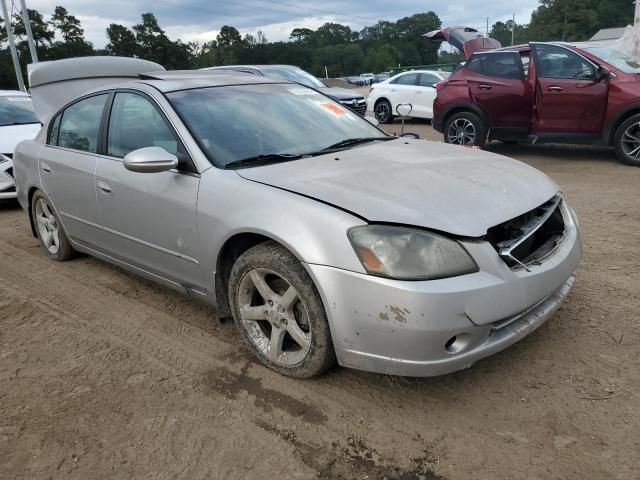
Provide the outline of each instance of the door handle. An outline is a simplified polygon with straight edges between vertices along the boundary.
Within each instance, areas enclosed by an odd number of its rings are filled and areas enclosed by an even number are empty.
[[[106,195],[110,195],[112,194],[112,190],[110,186],[104,182],[100,180],[99,179],[96,183],[99,189]]]
[[[41,168],[44,173],[49,174],[51,173],[51,168],[45,163],[41,163]]]
[[[423,92],[419,90],[414,93],[418,94],[423,94]]]
[[[479,87],[477,88],[485,90],[489,90],[493,87],[491,85],[485,84],[481,84],[477,86]]]
[[[550,86],[549,88],[548,86],[548,91],[553,92],[558,92],[563,91],[563,88],[558,86]]]

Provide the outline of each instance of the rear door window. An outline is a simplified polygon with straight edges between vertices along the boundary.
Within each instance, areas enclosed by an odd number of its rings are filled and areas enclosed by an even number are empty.
[[[93,153],[97,153],[99,135],[101,120],[105,104],[108,94],[101,94],[81,100],[73,104],[64,110],[62,114],[57,133],[57,146]],[[52,140],[53,135],[53,131],[50,140]]]
[[[480,74],[494,77],[516,79],[520,80],[524,78],[523,65],[519,53],[515,52],[493,52],[491,53],[482,53],[474,54],[466,65],[465,68]]]

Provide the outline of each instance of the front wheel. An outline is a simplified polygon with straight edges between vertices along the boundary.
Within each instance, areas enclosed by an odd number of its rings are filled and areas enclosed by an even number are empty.
[[[621,124],[616,131],[614,138],[614,148],[619,159],[626,164],[634,166],[640,166],[640,114],[636,114],[631,117]]]
[[[275,242],[266,242],[251,248],[239,257],[232,268],[229,283],[229,299],[235,322],[248,346],[264,365],[284,375],[300,378],[309,378],[320,374],[335,363],[335,355],[325,311],[319,295],[310,277],[302,265],[291,253]]]
[[[386,99],[382,99],[375,104],[374,111],[375,116],[379,123],[384,124],[392,122],[394,117],[392,107],[390,102]]]
[[[445,123],[444,132],[444,139],[446,143],[467,146],[476,146],[482,148],[486,142],[487,134],[487,127],[485,123],[479,116],[472,112],[468,111],[464,111],[455,114],[448,118]]]

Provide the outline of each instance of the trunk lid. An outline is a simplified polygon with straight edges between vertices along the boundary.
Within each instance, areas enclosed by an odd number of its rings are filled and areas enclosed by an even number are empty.
[[[423,227],[459,236],[470,237],[483,237],[489,228],[518,216],[537,207],[547,201],[559,191],[558,186],[543,173],[521,162],[487,152],[447,144],[402,138],[386,142],[377,142],[335,153],[288,162],[238,170],[238,174],[244,178],[313,198],[351,212],[369,221],[402,224]]]
[[[462,52],[467,59],[474,53],[482,51],[491,50],[501,47],[501,43],[492,38],[485,37],[476,29],[469,27],[464,27],[454,26],[432,31],[422,35],[432,41],[447,42]]]
[[[165,71],[164,67],[156,63],[140,59],[110,56],[92,56],[40,62],[28,65],[28,79],[35,112],[39,120],[43,123],[52,115],[69,102],[81,95],[99,87],[139,78],[141,73],[156,71]]]

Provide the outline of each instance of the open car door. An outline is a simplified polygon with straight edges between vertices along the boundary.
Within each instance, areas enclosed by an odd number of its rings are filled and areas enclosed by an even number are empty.
[[[432,41],[443,41],[448,43],[455,47],[463,53],[468,60],[473,53],[496,49],[501,47],[501,43],[494,39],[485,37],[475,29],[470,27],[464,27],[454,26],[429,32],[422,35]]]

